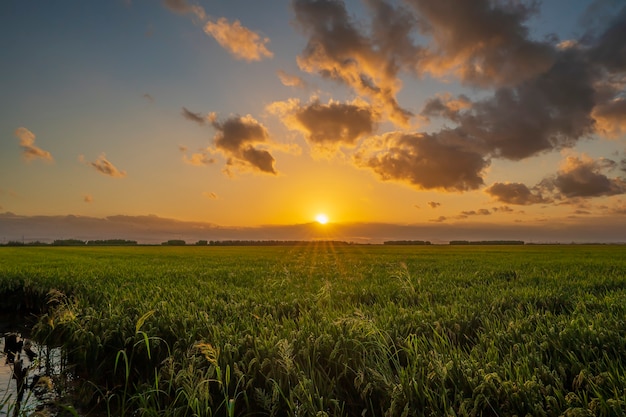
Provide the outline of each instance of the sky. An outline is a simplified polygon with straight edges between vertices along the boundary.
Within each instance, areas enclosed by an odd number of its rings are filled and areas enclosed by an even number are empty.
[[[2,0],[0,12],[0,241],[66,238],[136,238],[151,241],[173,237],[283,239],[333,238],[362,242],[404,239],[441,241],[459,239],[523,239],[529,241],[626,242],[626,3],[622,0],[343,0],[153,0],[67,1]],[[315,224],[316,216],[323,213],[330,219],[327,225]]]

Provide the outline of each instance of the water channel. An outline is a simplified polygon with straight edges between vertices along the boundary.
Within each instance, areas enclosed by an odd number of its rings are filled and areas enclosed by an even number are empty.
[[[0,417],[30,416],[37,411],[47,410],[46,415],[54,415],[53,404],[56,397],[55,378],[62,373],[62,350],[37,343],[29,338],[30,328],[27,322],[19,316],[0,315]]]

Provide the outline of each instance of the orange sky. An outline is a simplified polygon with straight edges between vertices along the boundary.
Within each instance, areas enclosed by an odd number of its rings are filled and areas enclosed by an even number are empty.
[[[297,0],[277,2],[167,0],[150,3],[128,0],[88,4],[75,0],[52,5],[9,0],[0,7],[0,36],[12,41],[0,49],[0,60],[7,63],[1,75],[0,208],[0,239],[13,239],[24,234],[41,238],[68,237],[58,220],[68,215],[101,220],[117,216],[176,220],[183,230],[194,224],[209,224],[231,229],[303,225],[323,213],[335,224],[376,224],[377,232],[364,228],[344,233],[365,239],[364,233],[393,238],[400,225],[415,231],[471,230],[487,236],[499,227],[504,235],[532,229],[539,240],[542,228],[578,230],[577,234],[561,234],[563,240],[625,241],[626,187],[626,7],[622,3],[556,0],[539,5],[532,1],[450,0]],[[99,228],[86,223],[73,233],[94,236]],[[38,236],[35,224],[47,218],[46,236]],[[605,235],[590,234],[589,225],[606,230]],[[277,229],[267,228],[268,239]]]

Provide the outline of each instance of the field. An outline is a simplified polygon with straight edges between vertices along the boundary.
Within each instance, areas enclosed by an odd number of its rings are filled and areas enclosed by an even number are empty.
[[[82,415],[193,416],[342,416],[626,416],[626,246],[379,246],[335,245],[319,242],[295,247],[264,247],[0,248],[0,308],[41,314],[34,336],[49,344],[63,346],[72,369],[72,394],[68,400]]]

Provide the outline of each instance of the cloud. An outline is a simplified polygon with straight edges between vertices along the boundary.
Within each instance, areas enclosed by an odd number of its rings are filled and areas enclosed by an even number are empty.
[[[93,202],[93,196],[89,194],[84,194],[83,197],[83,201],[88,204]]]
[[[106,159],[105,153],[102,153],[95,161],[91,162],[86,161],[84,155],[79,155],[79,160],[80,162],[93,167],[97,171],[104,175],[116,178],[123,178],[127,176],[126,171],[120,170],[114,166],[111,162]]]
[[[377,35],[385,33],[385,37],[369,36],[359,31],[358,25],[352,22],[346,10],[343,2],[328,0],[294,0],[292,3],[298,25],[308,37],[307,45],[304,50],[297,58],[298,65],[304,71],[318,74],[323,77],[344,83],[358,93],[370,99],[375,107],[386,114],[394,122],[405,127],[413,113],[400,107],[395,96],[403,84],[397,76],[400,66],[395,57],[397,49],[408,45],[387,41],[392,33],[412,29],[407,23],[408,15],[403,15],[406,19],[399,18],[385,23],[384,30],[376,26]],[[376,2],[382,8],[391,7],[382,2]],[[395,45],[393,49],[383,47],[383,42],[389,45]],[[415,48],[411,48],[411,52],[416,52]]]
[[[422,36],[431,37],[431,42],[417,64],[419,72],[426,72],[438,77],[451,73],[464,83],[482,87],[491,86],[509,86],[517,84],[548,69],[554,60],[554,48],[546,43],[530,40],[525,21],[537,11],[537,2],[497,2],[489,0],[460,1],[456,0],[406,0],[419,17],[417,25]]]
[[[14,133],[16,137],[20,140],[20,146],[22,149],[22,154],[25,160],[30,161],[38,158],[50,161],[54,160],[53,159],[51,153],[40,148],[34,144],[36,136],[30,131],[27,128],[21,127],[16,129]]]
[[[203,114],[192,112],[185,107],[182,107],[182,111],[181,113],[185,119],[192,121],[199,124],[200,125],[204,125],[206,122],[206,118],[201,115]]]
[[[182,14],[193,13],[198,19],[202,20],[206,20],[206,15],[205,11],[201,6],[188,4],[187,0],[163,0],[163,4],[170,10],[176,13]]]
[[[340,146],[354,147],[359,139],[366,137],[374,131],[377,114],[368,104],[361,101],[356,101],[349,103],[340,103],[331,100],[328,104],[322,104],[316,99],[309,103],[303,105],[297,100],[294,99],[282,102],[275,102],[268,106],[269,111],[280,116],[282,121],[289,129],[301,132],[310,145],[334,149]]]
[[[626,99],[622,98],[616,98],[614,99],[600,104],[594,108],[592,115],[596,123],[596,130],[604,136],[611,138],[616,138],[622,135],[626,134]]]
[[[442,223],[448,220],[446,216],[439,216],[438,218],[434,219],[430,219],[429,222],[436,223]]]
[[[487,209],[478,209],[480,210],[462,211],[461,213],[462,215],[467,216],[485,215],[489,215],[492,213]]]
[[[146,93],[142,95],[143,98],[152,103],[155,101],[154,97],[148,93]]]
[[[441,206],[441,203],[432,201],[430,201],[427,203],[432,209],[433,207],[433,209]]]
[[[229,118],[223,122],[218,122],[214,115],[211,115],[211,123],[217,132],[214,138],[215,148],[227,156],[227,165],[226,172],[230,174],[230,167],[235,166],[241,169],[248,170],[257,171],[269,174],[277,175],[277,171],[274,167],[275,160],[268,150],[258,148],[258,145],[265,145],[269,143],[270,137],[266,127],[249,115],[243,116],[234,116]]]
[[[202,192],[202,195],[207,198],[212,200],[216,200],[220,198],[218,196],[216,193],[212,192]]]
[[[373,170],[383,180],[402,181],[420,190],[435,189],[450,191],[464,191],[476,189],[483,184],[482,172],[490,164],[481,155],[466,149],[462,146],[455,142],[456,138],[452,137],[447,138],[445,134],[432,135],[428,134],[394,132],[368,139],[356,154],[354,159],[357,166]]]
[[[511,213],[515,211],[508,206],[500,206],[498,207],[494,207],[491,209],[495,212]]]
[[[277,75],[283,85],[292,87],[305,88],[307,83],[300,77],[293,75],[291,75],[282,70],[278,70]]]
[[[212,155],[214,153],[209,150],[203,150],[200,152],[192,153],[191,155],[183,154],[183,161],[189,165],[198,166],[210,165],[216,162]]]
[[[529,189],[525,184],[519,183],[500,183],[498,182],[493,184],[484,191],[493,197],[498,201],[508,204],[521,205],[528,205],[548,202],[539,192]]]
[[[568,156],[555,177],[545,180],[549,185],[553,185],[560,193],[569,198],[581,197],[586,198],[591,197],[616,195],[626,193],[626,181],[622,178],[609,178],[601,171],[613,169],[617,166],[616,162],[605,158],[593,159],[583,154],[581,157],[575,156]]]
[[[274,55],[266,46],[269,42],[269,38],[263,38],[258,34],[241,25],[240,21],[236,20],[231,24],[226,18],[221,18],[216,21],[208,21],[204,27],[204,31],[215,39],[219,44],[236,58],[248,61],[259,61],[265,58],[270,58]]]

